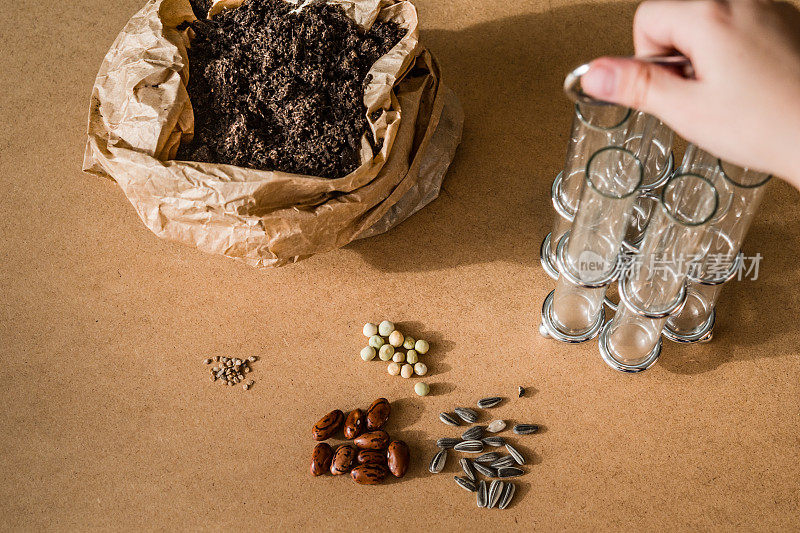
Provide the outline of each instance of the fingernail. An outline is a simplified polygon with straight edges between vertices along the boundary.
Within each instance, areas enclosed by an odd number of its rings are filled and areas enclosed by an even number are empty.
[[[616,72],[614,68],[604,65],[592,65],[588,72],[581,78],[581,84],[585,92],[600,97],[606,97],[613,96],[616,88]]]

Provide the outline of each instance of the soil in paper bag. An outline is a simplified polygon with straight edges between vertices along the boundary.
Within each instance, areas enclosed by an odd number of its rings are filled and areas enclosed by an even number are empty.
[[[190,77],[188,89],[195,117],[195,136],[192,142],[180,147],[177,159],[237,165],[243,167],[333,178],[345,176],[360,166],[361,139],[364,133],[378,151],[368,125],[363,99],[369,70],[378,58],[385,54],[403,37],[405,30],[391,22],[378,22],[366,33],[336,5],[313,3],[297,13],[290,12],[295,6],[282,0],[249,0],[237,9],[222,12],[211,20],[201,19],[190,24],[195,33],[189,52]],[[192,0],[195,12],[202,12],[208,1]]]

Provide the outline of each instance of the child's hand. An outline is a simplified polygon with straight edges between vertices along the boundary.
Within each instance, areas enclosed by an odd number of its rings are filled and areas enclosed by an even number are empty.
[[[637,56],[666,55],[677,51],[691,59],[697,80],[687,80],[664,67],[622,58],[598,58],[581,81],[585,92],[597,98],[633,107],[656,115],[687,139],[730,162],[772,173],[787,179],[800,189],[800,12],[790,5],[764,0],[732,0],[728,3],[710,0],[675,1],[649,0],[640,5],[634,21],[634,39]]]

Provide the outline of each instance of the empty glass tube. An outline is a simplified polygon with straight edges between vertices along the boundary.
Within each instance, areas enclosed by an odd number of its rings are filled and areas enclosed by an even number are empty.
[[[555,268],[556,252],[559,240],[569,228],[576,211],[584,181],[586,166],[590,157],[599,149],[614,145],[623,146],[628,135],[631,109],[599,102],[595,104],[585,103],[575,104],[574,108],[575,112],[567,154],[563,171],[557,176],[552,189],[552,200],[557,213],[552,231],[545,239],[541,249],[541,260],[544,268],[553,278],[558,276]]]
[[[674,158],[672,151],[674,132],[657,118],[653,116],[640,111],[636,111],[630,121],[629,134],[624,145],[644,164],[644,179],[640,188],[641,192],[634,206],[626,237],[624,243],[626,250],[635,251],[643,235],[651,216],[658,197],[653,191],[662,186],[673,172]]]
[[[710,340],[715,317],[715,307],[725,282],[734,277],[741,265],[740,250],[770,179],[770,175],[717,160],[717,170],[731,193],[726,212],[708,226],[708,251],[701,261],[697,262],[689,276],[686,302],[680,312],[670,317],[667,321],[664,333],[667,338],[681,342],[694,342]]]
[[[643,166],[630,151],[619,147],[607,147],[597,151],[588,162],[585,174],[586,185],[583,189],[571,231],[562,237],[557,248],[557,264],[560,274],[556,288],[547,298],[543,310],[543,322],[551,336],[563,341],[578,342],[594,338],[603,322],[603,300],[606,287],[617,275],[619,254],[632,206],[643,177]]]
[[[682,305],[685,295],[686,276],[693,259],[704,254],[707,224],[715,214],[718,203],[717,191],[710,181],[696,174],[678,174],[669,181],[662,191],[661,200],[645,233],[639,251],[620,279],[619,288],[620,301],[614,318],[605,325],[600,335],[600,352],[606,362],[615,369],[628,372],[638,372],[650,367],[660,355],[661,332],[668,316]]]

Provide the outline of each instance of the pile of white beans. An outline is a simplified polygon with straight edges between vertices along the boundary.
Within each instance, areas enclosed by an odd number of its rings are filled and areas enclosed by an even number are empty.
[[[402,334],[391,321],[385,320],[378,324],[366,323],[363,328],[363,335],[368,338],[368,345],[361,350],[361,358],[365,361],[373,360],[377,356],[380,360],[388,362],[387,371],[392,376],[399,375],[404,378],[410,378],[415,374],[419,376],[425,375],[428,370],[427,365],[419,360],[419,356],[427,353],[429,349],[429,342],[420,339],[416,340],[409,336]],[[429,388],[427,384],[420,382],[415,385],[415,392],[422,397],[428,394]],[[405,353],[398,350],[405,349]]]

